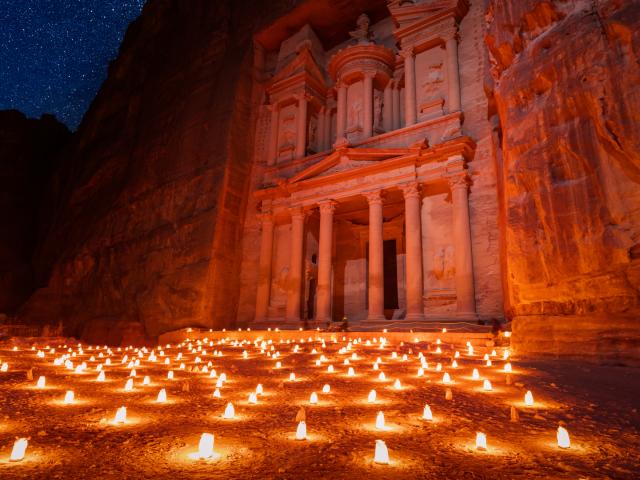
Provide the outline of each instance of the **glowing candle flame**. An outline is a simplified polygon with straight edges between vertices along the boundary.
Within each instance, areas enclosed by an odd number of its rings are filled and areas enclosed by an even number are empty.
[[[377,429],[381,430],[385,430],[386,428],[384,415],[382,411],[379,411],[377,415],[375,424],[376,428]]]
[[[277,369],[280,369],[281,367],[282,366],[280,361],[277,361],[275,365],[276,370]]]
[[[472,374],[472,379],[474,380],[478,380],[480,379],[479,372],[477,368],[474,368]]]
[[[294,381],[296,380],[296,376],[294,372],[291,372],[289,376],[289,381]]]
[[[132,391],[133,389],[133,379],[129,378],[126,383],[124,389],[126,391]]]
[[[487,448],[487,441],[486,436],[485,434],[481,432],[477,432],[476,437],[476,449],[481,450],[486,450]]]
[[[378,378],[381,382],[382,381],[386,380],[386,376],[385,376],[384,372],[381,371],[379,375],[378,374]]]
[[[10,461],[19,461],[23,459],[28,445],[28,440],[25,438],[18,438],[14,443],[10,457]]]
[[[307,434],[306,425],[305,421],[300,421],[298,424],[296,431],[296,437],[295,435],[296,440],[306,440],[307,438]]]
[[[452,368],[458,368],[458,364],[456,360],[453,360],[452,364],[451,365]]]
[[[483,389],[486,391],[490,391],[492,390],[492,386],[491,382],[487,379],[486,378],[483,382]]]
[[[1,364],[0,370],[2,372],[7,372],[8,370],[8,363],[5,362]]]
[[[373,370],[378,370],[379,368],[378,363],[374,363],[373,366]]]
[[[353,368],[354,367],[349,367],[348,371],[347,376],[351,377],[355,376],[355,372]]]
[[[424,369],[421,367],[418,369],[417,376],[420,377],[424,376]]]
[[[491,360],[487,360],[485,366],[489,367],[492,366],[492,362]]]
[[[389,464],[389,455],[388,450],[384,441],[382,440],[376,440],[374,458],[374,462],[380,464]]]
[[[509,362],[504,365],[504,371],[508,373],[512,372],[512,366]]]
[[[568,432],[564,427],[560,426],[559,426],[557,430],[557,441],[558,447],[565,449],[571,448],[570,447],[570,438]]]
[[[223,416],[223,418],[227,419],[231,419],[235,418],[235,412],[233,404],[230,401],[226,406]]]
[[[402,387],[401,383],[399,379],[396,379],[394,383],[394,388],[398,390],[402,389]]]
[[[442,370],[442,366],[441,363],[437,363],[436,367],[436,371],[440,372]]]
[[[40,376],[38,379],[36,387],[41,389],[44,388],[45,388],[46,381],[45,376]]]
[[[114,420],[114,424],[122,424],[126,422],[126,417],[127,413],[126,411],[126,407],[122,406],[122,407],[118,408],[115,415]]]
[[[526,406],[532,406],[534,405],[534,401],[533,396],[531,391],[527,391],[525,395],[524,400]]]
[[[323,387],[322,392],[325,393],[330,393],[330,386],[329,384],[325,384]]]
[[[213,397],[217,398],[221,398],[221,394],[219,389],[217,388],[216,388],[213,394]]]
[[[314,405],[318,403],[318,397],[316,392],[312,392],[310,396],[309,403]]]
[[[105,373],[104,371],[100,371],[97,378],[97,381],[102,382],[106,381],[105,380]]]
[[[376,397],[377,395],[375,390],[371,390],[368,395],[368,400],[367,398],[368,403],[373,403],[376,401]]]
[[[436,349],[435,353],[437,354],[441,354],[442,352],[441,348],[438,346]]]
[[[221,378],[218,378],[216,382],[216,383],[215,387],[217,388],[221,388],[223,386],[223,382]]]
[[[329,365],[327,368],[327,372],[329,373],[333,373],[334,372],[334,368],[333,365]]]
[[[132,377],[136,377],[137,375],[136,370],[134,369],[132,369],[129,376]]]
[[[200,459],[204,459],[211,458],[214,454],[214,435],[209,433],[203,433],[200,438],[199,443],[197,457]]]
[[[171,380],[174,378],[174,372],[171,370],[170,370],[167,375],[167,377],[170,381]]]
[[[71,390],[67,391],[66,390],[65,396],[63,402],[65,404],[72,404],[74,401],[74,392]]]
[[[248,402],[252,404],[257,404],[257,394],[253,392],[249,394]]]
[[[159,391],[156,402],[157,401],[159,403],[164,403],[167,401],[167,397],[166,390],[163,388]]]
[[[443,374],[442,383],[445,384],[450,384],[451,382],[451,378],[448,372],[446,372]]]
[[[432,412],[429,405],[427,404],[426,404],[423,411],[423,419],[425,420],[429,420],[429,421],[433,420]]]
[[[261,395],[263,394],[263,388],[262,384],[258,384],[256,388],[256,394]]]
[[[145,376],[143,379],[143,385],[150,385],[150,378],[149,376]]]

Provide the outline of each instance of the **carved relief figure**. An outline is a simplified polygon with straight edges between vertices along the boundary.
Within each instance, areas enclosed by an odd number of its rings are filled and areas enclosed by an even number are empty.
[[[292,114],[282,119],[280,135],[279,144],[279,148],[290,147],[295,146],[295,141],[296,137],[295,130],[295,118]]]
[[[309,121],[308,134],[308,148],[318,152],[317,143],[317,132],[318,122],[316,116],[311,116]]]
[[[383,119],[383,96],[381,91],[375,90],[374,95],[374,127],[378,129],[382,129]]]
[[[442,84],[444,80],[443,69],[443,63],[438,63],[440,64],[429,65],[428,69],[426,73],[422,87],[425,94],[425,100],[434,100],[440,97]]]
[[[448,280],[454,278],[455,274],[455,262],[453,246],[449,245],[441,248],[435,253],[433,260],[433,276],[439,280]]]
[[[348,117],[348,127],[349,129],[361,126],[362,124],[362,110],[363,106],[361,97],[358,97],[353,100],[349,106]]]
[[[350,36],[357,41],[358,44],[367,44],[372,43],[374,39],[374,35],[370,28],[370,21],[369,17],[365,14],[361,14],[358,18],[357,22],[357,26],[356,30],[349,32]]]

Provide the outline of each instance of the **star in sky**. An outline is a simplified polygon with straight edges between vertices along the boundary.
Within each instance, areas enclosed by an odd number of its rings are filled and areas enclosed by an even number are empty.
[[[0,109],[18,109],[30,117],[38,117],[44,113],[51,113],[72,129],[76,129],[107,74],[107,65],[116,57],[127,27],[140,13],[146,0],[0,0]]]

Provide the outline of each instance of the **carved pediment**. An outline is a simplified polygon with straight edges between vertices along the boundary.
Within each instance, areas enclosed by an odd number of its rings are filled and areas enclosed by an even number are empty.
[[[383,161],[402,156],[408,153],[409,149],[404,148],[388,149],[357,149],[348,148],[338,150],[316,164],[308,167],[289,179],[287,183],[291,184],[314,178],[324,177],[351,170],[355,170],[378,164]]]
[[[467,0],[392,0],[388,2],[388,7],[397,29],[404,29],[414,24],[423,23],[431,18],[443,17],[449,14],[453,14],[458,21],[465,15],[468,10],[468,5]]]
[[[315,87],[319,86],[324,88],[326,84],[325,76],[315,59],[310,48],[306,45],[302,45],[296,57],[274,75],[268,88],[269,92],[278,90],[281,83],[291,84],[292,80],[296,77],[300,78],[299,82],[302,86],[308,83]]]

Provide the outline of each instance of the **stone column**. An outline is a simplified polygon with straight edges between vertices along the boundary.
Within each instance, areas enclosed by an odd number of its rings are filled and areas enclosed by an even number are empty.
[[[330,149],[332,144],[331,139],[332,121],[332,117],[333,109],[327,106],[325,114],[325,129],[323,141],[324,143],[324,149],[326,150]]]
[[[270,212],[261,214],[262,235],[261,236],[260,255],[258,277],[258,286],[256,300],[256,308],[255,321],[263,321],[267,319],[267,315],[270,299],[273,241],[274,223],[272,214]]]
[[[321,107],[318,114],[317,125],[318,125],[317,136],[317,142],[318,152],[324,151],[326,149],[325,138],[325,128],[326,124],[325,120],[326,114],[326,107]]]
[[[273,104],[268,107],[271,111],[271,119],[270,136],[269,149],[267,161],[267,165],[274,165],[277,160],[278,139],[279,115],[279,107],[277,104]]]
[[[297,158],[303,158],[306,153],[307,129],[307,103],[309,98],[306,94],[302,94],[297,97],[298,101],[297,134],[295,156]]]
[[[380,191],[375,191],[365,194],[369,205],[369,273],[368,277],[369,281],[368,290],[368,320],[373,321],[380,321],[385,319],[384,314],[384,277],[383,254],[383,224],[382,197]]]
[[[418,321],[424,320],[423,288],[423,267],[421,217],[421,199],[418,183],[411,183],[402,187],[405,203],[406,269],[407,320]]]
[[[304,231],[304,224],[305,216],[302,207],[294,207],[290,209],[291,217],[291,223],[290,266],[289,271],[286,313],[286,321],[296,322],[300,321],[301,292],[302,284],[303,251]]]
[[[392,98],[393,94],[393,83],[390,79],[384,91],[384,99],[383,122],[383,127],[386,132],[390,132],[393,128],[393,102]]]
[[[337,112],[336,142],[338,143],[345,138],[345,134],[347,113],[347,87],[342,81],[338,87]]]
[[[393,113],[393,129],[395,130],[400,128],[400,86],[398,82],[394,82],[392,94],[392,99],[393,105],[392,109]]]
[[[373,132],[373,80],[376,73],[370,72],[364,72],[363,89],[363,97],[364,109],[363,124],[363,135],[365,139],[371,137]]]
[[[335,201],[328,200],[319,203],[320,211],[320,230],[319,247],[318,270],[317,298],[316,319],[318,322],[325,323],[331,320],[331,281],[332,259],[333,223],[333,216],[336,205]]]
[[[458,315],[475,319],[475,300],[470,223],[468,200],[468,178],[465,174],[449,178],[449,184],[452,192],[453,208],[453,230],[455,255],[457,310]]]
[[[409,126],[415,124],[417,119],[416,110],[415,68],[415,61],[413,48],[401,50],[401,54],[404,58],[405,90],[405,126]]]
[[[448,107],[447,109],[448,113],[459,111],[461,106],[459,70],[458,61],[458,43],[455,33],[451,37],[446,40],[446,55],[447,63],[448,85]]]

